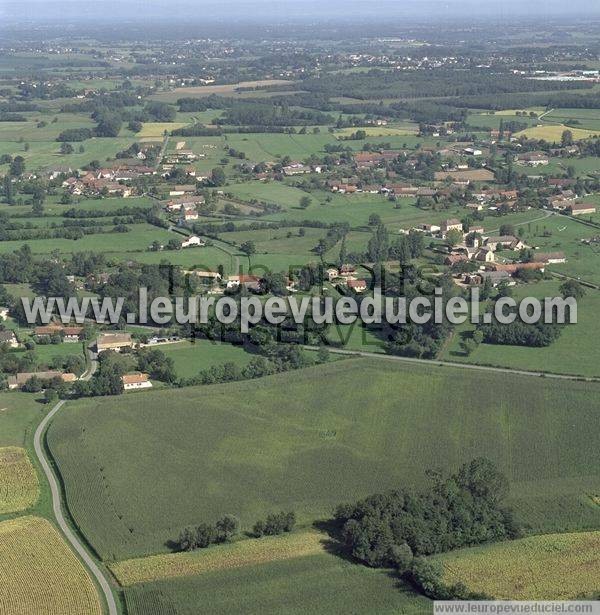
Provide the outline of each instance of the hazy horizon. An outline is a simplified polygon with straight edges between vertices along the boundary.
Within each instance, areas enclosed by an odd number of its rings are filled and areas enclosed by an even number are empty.
[[[316,0],[289,1],[257,0],[176,0],[99,0],[92,3],[78,0],[0,0],[0,17],[6,23],[60,23],[93,22],[106,23],[117,19],[153,23],[200,23],[221,22],[241,23],[312,22],[337,20],[344,22],[360,20],[385,21],[438,22],[444,20],[508,19],[530,16],[545,17],[568,16],[578,19],[588,16],[600,16],[600,3],[593,3],[588,0],[574,0],[568,4],[560,0],[532,0],[527,3],[516,0],[504,0],[492,3],[473,0],[377,0],[367,3],[361,0],[334,1],[325,4]]]

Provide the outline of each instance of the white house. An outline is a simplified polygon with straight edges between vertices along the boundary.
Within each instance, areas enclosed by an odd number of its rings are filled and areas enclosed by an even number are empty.
[[[136,372],[138,373],[127,374],[123,375],[122,378],[123,386],[125,391],[147,389],[153,386],[149,380],[147,374]]]
[[[201,247],[205,245],[205,242],[196,235],[191,235],[186,239],[181,241],[181,248],[196,247]]]

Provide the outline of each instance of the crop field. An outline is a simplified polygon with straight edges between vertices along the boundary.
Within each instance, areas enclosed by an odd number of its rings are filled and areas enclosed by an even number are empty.
[[[137,134],[139,138],[160,137],[162,138],[165,132],[169,133],[174,130],[184,127],[187,123],[177,122],[147,122],[143,123],[142,130]]]
[[[544,125],[532,127],[520,132],[514,134],[516,138],[524,136],[530,139],[543,139],[549,142],[557,143],[561,141],[562,134],[566,130],[571,130],[574,140],[580,140],[595,136],[600,135],[600,129],[596,130],[588,130],[580,128],[575,128],[567,126],[563,124],[551,125]]]
[[[481,592],[500,600],[554,600],[595,599],[600,589],[597,568],[599,562],[600,532],[583,532],[566,534],[549,534],[455,551],[437,557],[444,565],[444,581],[450,584],[462,582],[472,591]]]
[[[206,340],[198,340],[194,342],[185,342],[160,346],[160,350],[167,356],[173,359],[177,376],[184,378],[189,378],[198,374],[201,370],[231,362],[243,367],[252,359],[252,355],[248,353],[241,347],[223,343],[213,342]]]
[[[39,495],[39,487],[36,473],[24,449],[17,447],[1,447],[0,452],[0,514],[12,513],[24,510],[34,505]]]
[[[26,434],[31,433],[34,425],[41,420],[42,414],[44,410],[44,405],[36,401],[37,394],[14,392],[0,392],[0,447],[8,447],[12,446],[21,447],[25,445]]]
[[[425,470],[442,464],[447,469],[482,453],[497,462],[510,478],[514,502],[525,523],[535,529],[593,529],[600,526],[600,508],[580,509],[580,496],[600,488],[596,401],[600,386],[594,383],[562,382],[499,374],[468,372],[452,368],[402,366],[390,360],[355,359],[269,377],[262,380],[168,391],[155,391],[123,400],[99,399],[73,402],[68,413],[58,414],[48,433],[48,442],[64,480],[69,507],[79,527],[101,555],[111,561],[161,552],[185,525],[213,521],[224,513],[236,514],[246,529],[271,510],[294,509],[301,524],[329,515],[338,503],[406,484],[422,484]],[[540,518],[540,507],[550,512]]]
[[[338,137],[349,137],[358,130],[364,131],[368,137],[377,136],[400,136],[413,135],[418,132],[418,125],[408,122],[406,124],[398,126],[372,126],[356,128],[347,128],[336,130],[334,134]]]
[[[38,517],[26,516],[0,523],[0,559],[3,563],[0,573],[0,612],[15,615],[30,615],[34,613],[45,613],[49,615],[62,615],[68,613],[75,613],[82,615],[102,615],[102,609],[96,589],[82,565],[68,547],[58,532],[47,520]]]
[[[431,601],[416,594],[386,571],[370,569],[351,563],[332,554],[322,553],[223,571],[208,572],[200,575],[131,586],[124,590],[129,615],[175,613],[182,615],[262,615],[266,612],[280,612],[285,611],[286,615],[346,615],[350,613],[376,613],[380,615],[420,615],[431,611]]]
[[[288,134],[270,133],[230,134],[225,135],[226,144],[239,151],[243,151],[250,160],[257,162],[275,161],[279,158],[287,156],[297,161],[302,160],[313,154],[323,153],[325,144],[335,142],[334,138],[326,132],[319,134]]]
[[[119,562],[110,566],[112,572],[123,587],[170,578],[183,577],[217,571],[227,570],[321,553],[328,539],[326,535],[313,531],[306,531],[258,539],[240,540],[234,543],[204,550],[199,550],[187,553],[180,553],[152,556]]]
[[[190,97],[204,97],[212,95],[223,95],[230,96],[239,93],[241,97],[248,92],[237,92],[241,88],[257,88],[280,85],[287,85],[291,83],[290,81],[274,79],[267,80],[246,81],[233,84],[208,85],[193,87],[180,87],[168,92],[163,92],[153,95],[151,99],[171,103],[175,103],[179,98]]]

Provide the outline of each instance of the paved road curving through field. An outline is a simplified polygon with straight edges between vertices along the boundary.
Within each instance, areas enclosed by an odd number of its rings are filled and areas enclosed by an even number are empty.
[[[42,443],[43,435],[49,423],[52,419],[65,404],[65,400],[60,400],[44,418],[36,430],[34,436],[34,449],[48,481],[51,491],[53,512],[57,523],[65,537],[80,557],[103,592],[109,615],[118,615],[116,603],[110,586],[106,577],[89,554],[84,546],[70,528],[64,516],[61,505],[61,492],[56,478],[46,457]],[[90,352],[90,367],[82,379],[89,380],[97,368],[95,355]]]

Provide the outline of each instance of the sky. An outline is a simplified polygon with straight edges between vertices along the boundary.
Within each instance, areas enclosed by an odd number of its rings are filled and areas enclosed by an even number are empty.
[[[406,20],[415,21],[439,21],[443,19],[498,18],[514,18],[525,15],[553,16],[564,15],[575,17],[591,14],[600,15],[600,2],[596,0],[489,0],[368,0],[249,0],[17,0],[0,0],[0,17],[11,22],[26,21],[30,22],[91,21],[106,21],[116,17],[129,20],[199,22],[217,21],[221,22],[260,21],[266,22],[287,21],[313,21],[337,19],[341,21],[366,19],[370,21]]]

